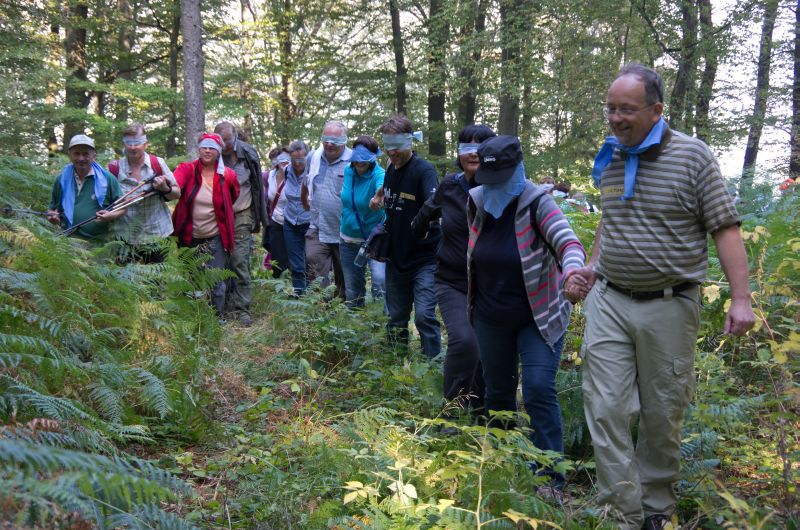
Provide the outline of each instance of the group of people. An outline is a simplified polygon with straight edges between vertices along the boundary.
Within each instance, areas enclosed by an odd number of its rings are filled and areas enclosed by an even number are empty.
[[[236,128],[230,122],[220,122],[213,133],[203,133],[197,141],[199,156],[195,161],[181,163],[173,173],[163,159],[147,152],[148,142],[144,126],[134,122],[123,131],[124,156],[111,162],[104,168],[96,162],[96,151],[93,139],[83,134],[75,135],[68,144],[68,155],[70,160],[54,183],[47,218],[52,223],[61,225],[65,234],[89,240],[105,240],[113,234],[120,243],[117,262],[159,263],[165,259],[164,248],[158,241],[174,235],[179,245],[199,248],[211,256],[207,266],[214,268],[227,268],[236,275],[229,280],[218,282],[211,291],[211,301],[220,318],[229,315],[245,325],[250,325],[252,232],[258,232],[266,217],[263,196],[260,160],[255,148],[239,139]],[[178,200],[171,213],[166,202]]]
[[[633,62],[623,68],[610,86],[603,109],[611,131],[596,158],[592,173],[603,211],[590,258],[550,193],[551,185],[535,185],[526,174],[519,140],[478,124],[466,126],[458,135],[457,170],[439,182],[435,168],[413,151],[414,127],[404,115],[391,116],[378,130],[381,140],[361,135],[349,144],[347,125],[337,120],[326,123],[317,150],[298,140],[270,152],[271,169],[261,173],[256,152],[225,121],[199,140],[200,159],[181,164],[172,175],[161,159],[146,155],[144,131],[139,125],[125,131],[126,156],[118,162],[119,182],[95,162],[92,140],[82,135],[70,141],[70,163],[54,184],[50,219],[67,228],[93,215],[98,220],[75,232],[82,237],[97,237],[112,220],[121,239],[137,254],[145,250],[143,236],[175,234],[182,245],[207,247],[214,265],[234,270],[232,307],[247,312],[251,234],[264,224],[263,241],[275,272],[289,271],[295,293],[300,296],[314,277],[328,284],[332,272],[337,294],[352,308],[365,304],[365,269],[370,268],[373,298],[385,298],[388,343],[406,348],[412,311],[424,354],[432,359],[440,353],[440,327],[435,310],[438,304],[447,332],[443,393],[477,415],[516,409],[519,382],[534,444],[540,449],[563,453],[562,424],[555,381],[573,303],[583,300],[586,322],[582,346],[584,407],[595,451],[599,504],[610,505],[621,529],[664,528],[676,506],[675,483],[679,475],[681,422],[694,390],[694,355],[700,315],[700,285],[705,279],[708,253],[706,235],[711,233],[732,295],[724,331],[741,336],[753,326],[747,260],[739,229],[739,218],[713,155],[703,142],[669,128],[663,118],[663,81],[655,71]],[[364,243],[380,223],[389,236],[386,262],[365,258]],[[155,174],[148,198],[122,212],[126,192]],[[533,467],[555,493],[563,487],[564,477],[554,470]],[[214,290],[214,305],[221,313],[229,297],[224,283]],[[145,210],[154,216],[146,231],[130,229]],[[165,201],[179,199],[169,224]],[[381,145],[389,160],[385,171],[380,167]]]

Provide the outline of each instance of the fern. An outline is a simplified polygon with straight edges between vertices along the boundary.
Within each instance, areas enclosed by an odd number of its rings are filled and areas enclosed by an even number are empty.
[[[129,517],[141,527],[149,522],[162,521],[171,528],[183,528],[176,518],[154,508],[154,503],[190,491],[186,484],[168,473],[142,460],[132,459],[112,458],[17,440],[0,440],[0,483],[5,482],[15,501],[37,507],[35,519],[41,520],[54,517],[62,510],[78,512],[83,518],[94,521],[100,528],[112,528],[118,525],[119,517]]]
[[[0,407],[8,412],[26,407],[31,409],[38,415],[60,420],[70,419],[85,420],[90,420],[91,416],[77,406],[71,400],[43,394],[24,384],[6,375],[0,375],[0,391],[3,384],[7,385],[0,397]]]
[[[114,390],[103,384],[96,383],[88,386],[89,396],[93,403],[94,407],[103,418],[113,423],[117,424],[121,423],[123,410],[120,394]]]

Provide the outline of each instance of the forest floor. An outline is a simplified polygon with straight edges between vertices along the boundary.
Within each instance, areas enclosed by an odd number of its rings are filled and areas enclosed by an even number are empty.
[[[427,362],[417,352],[401,356],[382,347],[384,320],[379,303],[353,313],[338,302],[324,301],[330,295],[317,290],[299,301],[285,295],[286,284],[262,279],[253,312],[254,326],[245,329],[228,323],[213,375],[205,382],[211,431],[199,445],[159,454],[171,470],[192,482],[198,495],[188,506],[174,508],[202,528],[539,528],[611,528],[608,514],[594,507],[593,463],[581,412],[574,402],[576,380],[559,380],[568,446],[568,460],[563,463],[568,478],[567,495],[562,500],[542,493],[539,479],[526,468],[529,461],[549,462],[552,457],[531,447],[523,433],[475,426],[441,397],[441,361]],[[775,456],[767,441],[743,440],[744,433],[723,441],[723,450],[692,453],[692,442],[705,439],[702,433],[688,437],[687,459],[692,475],[680,482],[681,500],[673,522],[683,528],[790,527],[779,515],[774,476]],[[567,346],[561,371],[574,375],[576,366]],[[766,422],[752,417],[757,431],[769,427]],[[752,509],[753,500],[763,504]]]

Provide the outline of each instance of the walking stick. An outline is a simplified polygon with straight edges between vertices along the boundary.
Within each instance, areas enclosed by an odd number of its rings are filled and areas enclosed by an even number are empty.
[[[151,191],[142,192],[134,197],[130,197],[124,202],[115,201],[114,205],[106,209],[106,213],[112,213],[128,207],[141,201],[151,196],[158,194],[158,192],[150,190]],[[62,236],[69,236],[76,232],[81,227],[95,221],[99,218],[96,214],[94,217],[87,219],[64,230],[57,235]]]
[[[7,203],[0,209],[0,213],[5,217],[10,217],[16,214],[23,214],[39,216],[46,216],[47,212],[42,211],[38,211],[24,208],[15,208]]]

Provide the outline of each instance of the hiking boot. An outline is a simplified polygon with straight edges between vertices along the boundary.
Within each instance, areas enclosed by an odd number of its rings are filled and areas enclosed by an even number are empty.
[[[240,325],[243,327],[250,327],[252,324],[252,319],[248,312],[242,312],[239,316],[238,320]]]
[[[655,514],[650,516],[646,517],[643,525],[641,530],[674,530],[674,526],[671,521],[670,517],[662,514]]]

